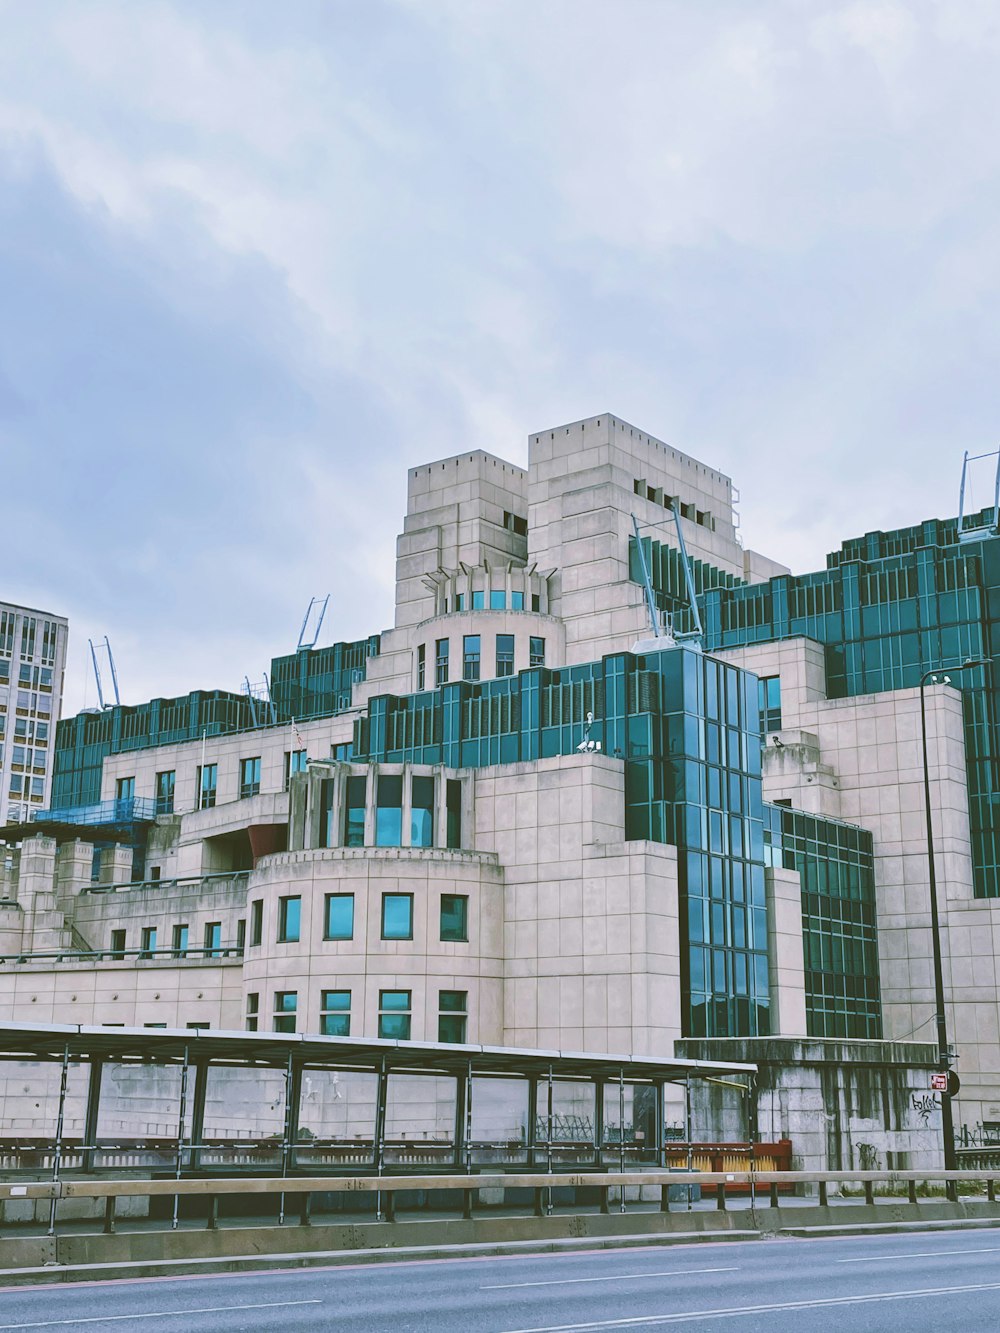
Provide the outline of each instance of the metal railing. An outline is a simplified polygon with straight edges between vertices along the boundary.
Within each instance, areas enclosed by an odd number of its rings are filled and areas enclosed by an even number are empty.
[[[157,961],[199,958],[214,960],[244,957],[244,946],[233,944],[210,946],[188,946],[176,949],[168,947],[157,949],[132,948],[128,949],[105,948],[101,949],[79,949],[75,948],[59,950],[15,953],[0,956],[0,964],[19,964],[50,961],[61,962],[92,962],[137,960],[142,961]]]
[[[32,812],[31,822],[46,822],[88,826],[123,824],[135,822],[153,822],[157,812],[157,802],[153,799],[133,797],[111,800],[82,806],[58,807]]]
[[[91,883],[81,891],[85,894],[102,894],[148,890],[157,890],[183,888],[187,886],[198,886],[219,887],[225,884],[244,885],[249,878],[249,871],[223,871],[201,875],[133,881],[120,884]]]

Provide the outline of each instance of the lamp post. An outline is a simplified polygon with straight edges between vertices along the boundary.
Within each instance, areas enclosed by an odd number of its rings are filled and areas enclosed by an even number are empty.
[[[951,1057],[948,1041],[943,975],[938,901],[934,851],[926,715],[925,689],[928,682],[950,684],[950,676],[940,668],[925,671],[920,679],[920,700],[929,890],[937,1037],[939,1070],[948,1075],[951,1069]],[[950,1085],[941,1095],[944,1164],[947,1171],[957,1169]],[[953,672],[991,665],[986,660],[969,660],[947,670]]]

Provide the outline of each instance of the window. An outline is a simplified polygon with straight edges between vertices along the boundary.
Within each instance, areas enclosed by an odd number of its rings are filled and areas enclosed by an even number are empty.
[[[417,649],[417,690],[422,692],[425,688],[426,660],[426,645],[420,644]]]
[[[409,1040],[411,1033],[411,990],[382,990],[379,994],[379,1006],[378,1037],[384,1039]]]
[[[446,786],[446,822],[447,846],[451,849],[460,849],[462,842],[462,792],[461,781],[456,779],[448,779]]]
[[[301,914],[301,896],[287,896],[279,898],[279,911],[278,942],[298,942],[300,938]]]
[[[441,686],[449,682],[449,647],[450,641],[446,639],[440,639],[436,641],[435,658],[435,686]]]
[[[291,776],[297,773],[306,773],[308,759],[307,750],[301,749],[284,753],[284,780],[283,789],[288,791]]]
[[[162,867],[159,865],[150,866],[150,877],[151,881],[156,882],[160,881],[162,874]]]
[[[257,947],[261,945],[262,941],[263,911],[263,900],[256,900],[250,903],[250,947]]]
[[[506,609],[506,594],[504,590],[491,590],[490,595],[490,610],[501,610]]]
[[[433,847],[435,783],[434,777],[414,776],[412,780],[411,798],[411,847]]]
[[[210,1030],[210,1023],[205,1021],[186,1022],[186,1028],[192,1030]]]
[[[236,947],[241,956],[245,952],[246,938],[246,919],[241,917],[237,921]]]
[[[529,668],[541,667],[545,665],[545,638],[532,636],[529,640]]]
[[[465,635],[463,645],[463,679],[470,681],[478,681],[480,677],[480,635]]]
[[[480,609],[484,609],[484,590],[472,591],[471,600],[471,609],[475,610]]]
[[[440,938],[442,942],[467,942],[468,938],[468,895],[442,894],[440,902]]]
[[[198,809],[214,808],[216,804],[217,790],[217,763],[202,765],[197,767],[196,786],[198,794]]]
[[[126,930],[122,929],[116,929],[111,931],[111,943],[112,959],[115,961],[123,961],[125,957],[126,941]]]
[[[762,677],[758,681],[758,697],[762,737],[765,743],[770,733],[782,730],[780,676]]]
[[[531,608],[532,612],[540,612],[540,594],[532,594],[531,601]]]
[[[129,776],[117,779],[116,786],[116,801],[124,802],[133,800],[135,795],[135,776]]]
[[[259,1020],[259,993],[253,992],[247,994],[246,1004],[245,1021],[246,1030],[254,1032],[258,1030]]]
[[[376,846],[390,846],[397,847],[401,846],[402,820],[402,776],[380,775],[377,780],[376,822],[375,837]]]
[[[207,957],[221,957],[221,922],[210,922],[205,924],[204,935],[204,944]]]
[[[350,1022],[351,992],[347,990],[323,990],[321,994],[320,1035],[346,1037],[350,1035]]]
[[[261,763],[261,757],[244,758],[240,762],[240,799],[252,798],[260,793]]]
[[[513,591],[511,594],[511,609],[520,611],[524,609],[524,593],[520,591]]]
[[[381,935],[383,940],[411,940],[413,936],[413,894],[384,893],[382,897],[382,924]]]
[[[157,931],[155,927],[143,927],[141,933],[141,947],[140,958],[149,958],[155,953],[156,947]]]
[[[496,677],[512,676],[514,672],[514,636],[507,634],[497,635],[496,644]]]
[[[174,807],[175,770],[156,773],[155,786],[155,814],[160,815],[173,813]]]
[[[185,957],[188,945],[189,933],[189,928],[187,924],[175,924],[172,933],[172,952],[175,957]]]
[[[297,1003],[297,992],[285,991],[280,991],[275,994],[273,1022],[273,1031],[280,1033],[294,1033],[296,1029]]]
[[[337,893],[325,895],[325,922],[324,939],[329,940],[352,940],[354,933],[354,893]]]
[[[466,1042],[467,1026],[467,991],[441,990],[439,996],[438,1041],[442,1043],[462,1043]]]
[[[365,836],[365,821],[367,790],[367,777],[348,777],[346,785],[344,843],[345,847],[363,847]]]

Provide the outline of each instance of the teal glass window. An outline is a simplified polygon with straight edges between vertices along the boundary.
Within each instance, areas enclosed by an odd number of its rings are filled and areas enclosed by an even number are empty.
[[[289,991],[278,991],[275,995],[273,1022],[273,1030],[278,1033],[292,1033],[296,1032],[297,1006],[297,992]]]
[[[446,787],[446,803],[447,847],[453,849],[460,849],[462,844],[462,786],[460,780],[448,779]]]
[[[354,935],[355,894],[351,893],[338,893],[325,895],[325,920],[324,939],[329,940],[352,940]]]
[[[307,772],[308,756],[306,749],[284,752],[284,791],[289,789],[291,775]]]
[[[524,593],[521,591],[513,591],[511,594],[511,609],[520,611],[524,609]]]
[[[363,776],[357,777],[351,776],[346,780],[345,807],[344,843],[345,847],[364,847],[365,819],[367,795],[367,778]]]
[[[449,652],[450,642],[448,638],[436,640],[435,659],[435,683],[438,687],[448,683],[449,677]]]
[[[221,941],[222,926],[220,922],[210,922],[205,924],[204,933],[205,957],[217,958],[222,956]]]
[[[433,847],[435,780],[432,776],[414,776],[412,780],[411,797],[411,829],[410,844],[415,847]]]
[[[157,935],[157,929],[154,927],[144,927],[141,931],[141,948],[140,957],[145,958],[151,957],[156,953]]]
[[[127,777],[119,778],[116,783],[116,801],[130,802],[134,799],[135,793],[135,776],[129,776]]]
[[[405,894],[387,893],[382,895],[382,913],[381,936],[383,940],[413,940],[413,894]]]
[[[490,610],[502,610],[506,609],[506,595],[505,590],[491,590],[490,595]]]
[[[481,643],[479,635],[465,635],[463,642],[463,679],[467,681],[478,681],[480,677],[480,659]]]
[[[198,794],[198,809],[215,808],[217,795],[217,777],[218,767],[216,763],[197,766],[196,782]]]
[[[155,780],[155,813],[160,815],[173,813],[174,807],[175,779],[175,771],[171,770],[157,773]]]
[[[485,594],[483,590],[477,590],[472,592],[471,606],[473,610],[484,609],[485,599]]]
[[[279,911],[278,942],[296,942],[300,941],[301,919],[301,908],[302,900],[300,896],[284,896],[279,899]]]
[[[763,677],[758,680],[758,700],[762,738],[766,742],[771,733],[782,730],[781,697],[780,676]]]
[[[464,594],[456,594],[454,605],[454,611],[459,612],[464,611],[466,598]]]
[[[512,676],[514,672],[514,659],[515,645],[514,634],[499,634],[496,638],[496,674],[497,678]]]
[[[467,895],[442,894],[440,904],[440,938],[442,942],[468,942],[468,908],[469,900]]]
[[[350,1036],[350,1026],[351,992],[347,990],[322,990],[321,995],[320,1029],[321,1035],[345,1037]]]
[[[375,841],[376,846],[387,846],[400,847],[402,839],[402,777],[393,775],[379,775],[377,782],[376,818]]]
[[[382,990],[379,994],[379,1008],[378,1035],[380,1039],[401,1040],[409,1040],[411,1035],[411,990]]]
[[[185,924],[178,924],[173,927],[172,938],[172,951],[175,957],[184,957],[188,948],[189,932],[189,927]]]
[[[240,762],[240,798],[244,799],[253,797],[259,794],[261,778],[261,756],[243,758]]]
[[[465,1043],[467,1034],[467,1020],[468,998],[467,992],[454,990],[441,990],[439,996],[438,1041],[442,1043]]]
[[[529,668],[541,667],[545,665],[545,640],[541,637],[531,636],[529,640]]]

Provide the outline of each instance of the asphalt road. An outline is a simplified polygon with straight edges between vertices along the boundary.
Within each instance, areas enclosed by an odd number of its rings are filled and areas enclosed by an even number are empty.
[[[150,1330],[156,1333],[229,1333],[236,1330],[328,1330],[366,1333],[571,1333],[680,1327],[694,1331],[729,1326],[747,1333],[883,1333],[930,1333],[996,1333],[1000,1326],[1000,1233],[982,1230],[842,1239],[735,1242],[571,1254],[401,1263],[187,1278],[0,1289],[0,1330]]]

